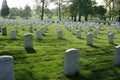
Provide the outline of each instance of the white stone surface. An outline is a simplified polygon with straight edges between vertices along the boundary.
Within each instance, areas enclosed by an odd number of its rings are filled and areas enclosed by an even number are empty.
[[[118,47],[117,45],[115,49],[115,53],[114,64],[116,66],[120,66],[120,45]]]
[[[7,56],[3,55],[5,56],[0,56],[0,80],[14,80],[14,66],[13,57],[11,56]]]
[[[109,33],[108,38],[108,42],[111,44],[115,43],[114,42],[114,34],[113,33]]]
[[[10,33],[10,38],[12,39],[16,39],[16,31],[14,30],[13,29]]]
[[[62,31],[60,30],[57,31],[58,39],[62,39],[63,37]]]
[[[37,40],[42,39],[42,31],[38,30],[37,32],[36,30],[36,38],[39,39]]]
[[[97,34],[98,34],[97,30],[94,30],[94,36],[93,34],[94,38],[97,38]]]
[[[81,31],[79,30],[77,30],[77,35],[76,33],[77,38],[81,38]]]
[[[87,45],[89,46],[93,45],[93,35],[91,33],[87,33]]]
[[[24,34],[24,47],[27,48],[33,48],[33,38],[32,34],[28,33],[26,34]]]
[[[69,49],[65,51],[64,56],[64,72],[66,76],[72,76],[78,72],[79,72],[79,66],[80,60],[79,62],[80,55],[80,51],[77,49],[71,48],[73,49]]]

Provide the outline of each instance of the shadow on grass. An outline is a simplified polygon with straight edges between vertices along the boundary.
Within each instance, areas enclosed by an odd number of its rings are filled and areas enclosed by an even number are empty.
[[[25,48],[26,52],[29,53],[36,53],[35,49],[33,48]]]
[[[73,76],[65,76],[70,79],[68,80],[89,80],[87,78],[83,76],[78,72]]]
[[[32,70],[27,67],[27,70],[26,68],[22,69],[21,70],[21,71],[19,71],[15,74],[18,74],[16,76],[16,80],[49,80],[48,76],[43,74],[40,75],[40,77],[35,75],[35,74]],[[22,71],[22,73],[20,72]]]
[[[100,47],[93,45],[91,45],[91,47],[96,48],[100,48]]]

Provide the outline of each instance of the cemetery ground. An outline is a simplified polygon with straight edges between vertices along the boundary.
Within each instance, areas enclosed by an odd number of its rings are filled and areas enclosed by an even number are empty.
[[[0,55],[10,55],[14,57],[14,66],[15,76],[15,80],[119,80],[120,78],[120,67],[118,67],[114,66],[114,54],[115,46],[119,45],[120,41],[120,33],[115,31],[117,30],[113,27],[109,25],[111,30],[114,34],[114,44],[109,44],[108,42],[107,31],[107,27],[104,25],[105,26],[101,27],[100,32],[97,37],[93,39],[93,45],[91,46],[87,46],[86,43],[86,35],[84,31],[84,25],[82,28],[81,38],[76,38],[76,35],[71,33],[66,29],[64,25],[60,24],[59,25],[59,26],[63,33],[63,39],[58,39],[57,37],[56,24],[53,23],[48,25],[48,29],[46,33],[43,35],[41,40],[37,40],[36,37],[36,31],[32,31],[34,32],[30,34],[34,35],[33,36],[33,49],[27,50],[24,47],[24,34],[26,33],[30,33],[29,30],[29,25],[25,25],[25,29],[23,32],[19,23],[18,28],[17,39],[15,40],[11,40],[10,37],[10,31],[13,30],[13,29],[15,25],[8,25],[7,30],[7,36],[2,36],[1,32],[0,35]],[[67,49],[71,49],[69,48],[75,48],[79,50],[80,50],[80,64],[79,73],[72,77],[66,77],[64,74],[64,53]],[[43,24],[45,25],[38,25],[38,27],[36,28],[40,29],[47,24]],[[93,33],[93,32],[96,28],[95,26],[90,32]]]

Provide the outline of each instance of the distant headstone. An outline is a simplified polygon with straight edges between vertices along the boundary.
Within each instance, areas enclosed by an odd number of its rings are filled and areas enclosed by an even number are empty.
[[[10,33],[10,38],[12,39],[16,39],[16,31],[14,30],[13,29]]]
[[[14,27],[16,32],[18,33],[18,27],[16,26]]]
[[[14,66],[13,57],[11,56],[0,56],[0,80],[14,80]]]
[[[93,35],[90,33],[88,33],[87,36],[87,45],[89,46],[93,45]]]
[[[22,30],[26,30],[25,29],[24,25],[20,26],[22,27]]]
[[[29,30],[32,34],[33,30],[32,23],[29,28]]]
[[[77,30],[77,36],[76,34],[77,38],[81,38],[81,31],[79,30]]]
[[[34,24],[34,31],[38,30],[37,29],[37,24]]]
[[[120,45],[118,47],[117,45],[115,49],[115,53],[114,64],[116,66],[120,66]]]
[[[74,27],[71,28],[71,33],[74,34]]]
[[[33,48],[33,38],[32,34],[28,33],[26,34],[24,34],[24,47],[27,48]]]
[[[94,30],[94,36],[93,34],[94,38],[97,38],[97,34],[98,34],[97,30]]]
[[[62,31],[60,30],[57,31],[58,37],[58,39],[62,39],[63,37]]]
[[[2,36],[6,36],[7,34],[7,29],[8,28],[4,27],[2,29]]]
[[[36,30],[36,38],[38,39],[42,39],[42,31],[38,30],[37,32]]]
[[[113,33],[109,33],[108,38],[108,42],[111,44],[115,43],[114,42],[114,34]]]
[[[80,60],[79,62],[80,54],[79,50],[72,48],[73,49],[69,49],[65,51],[64,56],[64,72],[66,76],[72,76],[76,74],[78,71],[79,73],[79,66]]]

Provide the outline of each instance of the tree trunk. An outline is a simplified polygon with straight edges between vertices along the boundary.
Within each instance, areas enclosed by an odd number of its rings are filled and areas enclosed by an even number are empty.
[[[77,19],[77,15],[75,13],[74,17],[74,21],[78,20]]]
[[[42,11],[41,20],[43,20],[44,14],[44,0],[42,2]]]
[[[75,19],[74,18],[72,14],[71,16],[71,20]]]
[[[79,19],[78,19],[80,23],[81,21],[81,14],[79,12]]]
[[[58,5],[59,3],[59,19],[61,22],[61,11],[60,4],[60,0],[59,1]]]
[[[88,21],[88,15],[85,16],[85,21]]]

